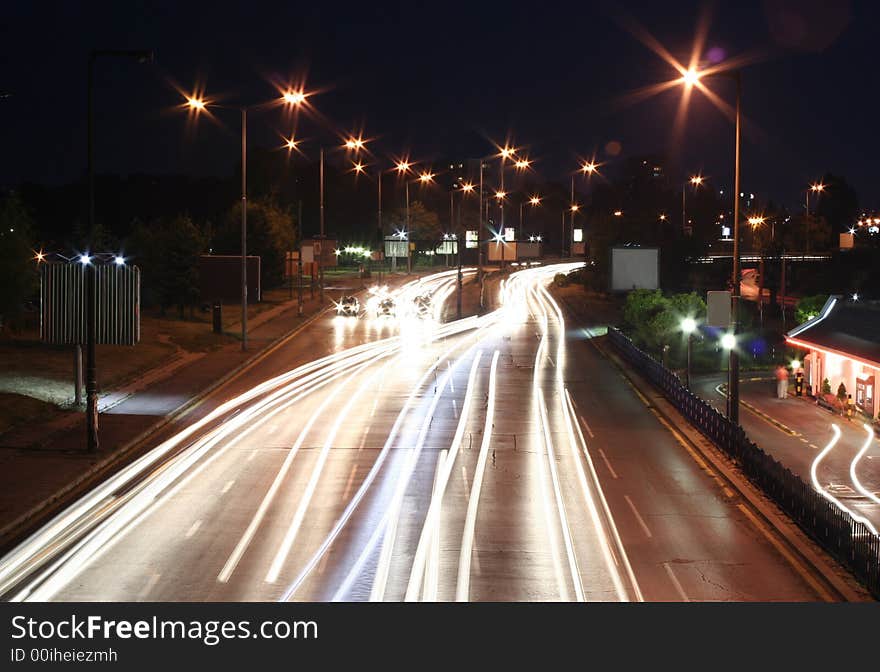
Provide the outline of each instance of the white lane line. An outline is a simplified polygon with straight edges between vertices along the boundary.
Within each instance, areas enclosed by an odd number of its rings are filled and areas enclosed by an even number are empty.
[[[613,468],[608,458],[603,450],[599,447],[598,451],[604,462],[608,470],[614,479],[618,479],[619,477]]]
[[[646,523],[642,517],[639,513],[630,497],[628,495],[624,495],[624,498],[629,506],[637,521],[648,538],[652,538],[652,534]]]
[[[668,562],[664,562],[663,565],[671,581],[677,592],[684,602],[690,602],[690,600]]]
[[[221,491],[221,495],[227,493],[235,482],[234,478],[233,480],[226,481],[226,483],[224,486]]]
[[[275,432],[277,428],[277,424],[272,424],[267,427],[267,433],[270,434]]]
[[[480,495],[492,433],[497,380],[497,367],[500,351],[496,350],[493,355],[490,371],[488,393],[488,400],[482,440],[469,498],[460,551],[456,591],[456,601],[465,602],[469,600],[469,588],[476,518]],[[464,466],[462,466],[462,472],[465,479]]]
[[[342,500],[345,501],[348,495],[358,468],[358,464],[353,464],[342,496]]]
[[[253,460],[257,453],[257,449],[251,449],[248,456],[246,459],[246,462],[251,462],[249,461]]]
[[[586,420],[585,419],[582,415],[578,414],[578,417],[591,438],[595,438],[595,436]]]
[[[454,398],[451,403],[453,408],[453,411],[455,419],[458,419],[459,415],[459,413],[457,407],[456,401]]]
[[[200,527],[202,523],[201,519],[194,522],[185,534],[185,538],[190,538],[197,532]]]
[[[157,584],[159,580],[161,575],[155,572],[152,572],[145,586],[139,593],[137,597],[137,601],[144,601],[147,596]]]
[[[444,459],[446,464],[442,470],[438,472],[438,477],[423,525],[413,562],[405,600],[410,601],[417,599],[417,589],[423,570],[426,574],[425,580],[433,580],[432,584],[425,591],[427,601],[435,601],[438,590],[439,571],[435,572],[429,578],[426,568],[427,563],[425,547],[438,532],[440,523],[442,500],[448,484],[452,469],[460,449],[466,426],[475,388],[475,381],[482,355],[482,350],[478,350],[474,356],[467,380],[462,412],[456,428],[450,447],[446,453],[449,459]],[[439,564],[439,555],[436,560]]]
[[[366,440],[368,435],[371,428],[371,424],[368,424],[365,428],[362,434],[359,445],[358,451],[362,451],[365,445]]]
[[[374,399],[374,400],[370,414],[371,419],[375,414],[377,408],[378,398]]]
[[[461,473],[464,486],[465,492],[469,491],[470,488],[467,475],[466,468],[463,464],[461,467]]]

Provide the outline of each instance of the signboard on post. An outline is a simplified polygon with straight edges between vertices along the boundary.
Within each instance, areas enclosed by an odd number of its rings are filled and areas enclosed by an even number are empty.
[[[729,327],[731,320],[731,292],[726,290],[720,291],[707,291],[707,326],[723,328]]]
[[[611,252],[611,291],[627,291],[635,289],[659,289],[659,248],[623,247],[612,247]]]
[[[82,263],[41,263],[40,268],[41,290],[41,341],[61,345],[86,344],[86,307],[85,276],[87,269]],[[95,342],[99,344],[134,345],[140,340],[140,272],[137,266],[109,264],[94,267],[96,304],[95,325]]]
[[[241,256],[235,255],[200,255],[198,264],[200,293],[202,300],[211,302],[236,303],[241,302]],[[261,257],[248,255],[246,259],[247,269],[248,301],[261,302]]]
[[[287,278],[295,277],[298,273],[300,251],[289,251],[285,253],[285,264],[284,277]]]
[[[478,239],[476,230],[466,230],[466,249],[474,249],[478,247]]]
[[[408,246],[407,241],[391,237],[393,238],[386,238],[385,243],[385,256],[389,258],[406,258],[408,255]]]

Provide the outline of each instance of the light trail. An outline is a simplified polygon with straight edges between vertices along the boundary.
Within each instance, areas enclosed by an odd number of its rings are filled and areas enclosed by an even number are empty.
[[[866,423],[862,424],[867,434],[866,439],[862,447],[852,461],[850,467],[850,473],[851,479],[858,492],[875,503],[880,505],[880,499],[872,492],[863,486],[857,475],[857,465],[871,447],[875,437],[875,433],[872,427]]]
[[[445,461],[446,468],[440,473],[438,487],[435,488],[422,530],[414,559],[405,601],[412,601],[418,598],[414,591],[421,581],[421,577],[425,562],[426,547],[432,534],[438,531],[441,514],[442,500],[446,490],[451,472],[458,454],[466,427],[475,386],[475,379],[482,356],[482,350],[478,350],[474,356],[465,391],[465,395],[456,431],[448,451],[448,457]],[[437,592],[437,577],[434,575],[431,589],[435,597]],[[497,352],[492,362],[497,359]]]
[[[841,432],[839,428],[836,424],[832,424],[832,427],[834,435],[827,445],[815,458],[811,466],[811,480],[814,488],[826,499],[842,511],[850,515],[852,519],[863,524],[877,537],[878,534],[876,529],[869,520],[857,514],[845,506],[825,489],[821,485],[818,479],[817,473],[819,464],[833,449],[841,437]]]

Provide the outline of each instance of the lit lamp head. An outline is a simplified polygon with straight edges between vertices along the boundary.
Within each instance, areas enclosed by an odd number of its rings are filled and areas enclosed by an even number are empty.
[[[505,159],[509,158],[514,155],[516,149],[506,146],[500,150],[500,156]]]
[[[187,97],[186,102],[187,107],[188,107],[196,112],[200,112],[206,110],[206,103],[204,99],[197,97],[193,96],[191,97]]]
[[[533,196],[529,199],[529,203],[533,206],[536,206],[540,204],[541,200],[542,199],[538,196]]]
[[[353,170],[358,174],[362,174],[365,170],[365,166],[361,163],[354,163],[353,166]]]
[[[597,165],[593,162],[587,162],[582,165],[581,170],[584,174],[591,175],[597,170]]]
[[[696,321],[692,317],[688,317],[683,319],[681,323],[681,328],[683,332],[689,335],[695,331],[697,327]]]
[[[797,359],[793,359],[791,362],[791,367],[793,371],[796,371],[801,368],[801,362]]]
[[[300,105],[305,102],[306,94],[302,91],[297,91],[291,90],[283,93],[282,100],[287,104],[296,106]]]
[[[464,193],[469,193],[473,192],[474,188],[473,184],[469,182],[462,184],[461,189]]]
[[[682,76],[681,80],[687,87],[691,87],[695,85],[700,81],[701,75],[694,67],[689,67],[686,71],[682,73]]]
[[[722,348],[729,351],[735,348],[737,343],[735,335],[731,333],[725,333],[721,340],[721,344]]]
[[[515,167],[519,170],[523,170],[527,169],[530,165],[531,161],[527,159],[520,159],[515,162]]]
[[[418,180],[424,184],[432,181],[434,177],[433,173],[428,172],[424,172],[419,176]]]
[[[409,171],[411,167],[411,165],[408,161],[402,160],[396,164],[395,169],[399,172],[397,173],[403,174]]]
[[[507,195],[506,192],[502,191],[497,191],[495,194],[495,198],[500,201],[504,199]]]
[[[700,175],[695,175],[690,178],[690,180],[691,184],[695,186],[699,186],[703,184],[704,178]]]

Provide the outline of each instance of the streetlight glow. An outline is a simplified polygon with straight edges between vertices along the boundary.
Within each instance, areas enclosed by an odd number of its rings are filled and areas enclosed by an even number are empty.
[[[691,67],[682,73],[682,81],[686,86],[691,87],[695,85],[699,82],[701,75],[694,67]]]
[[[695,320],[691,317],[687,317],[681,321],[681,328],[684,333],[689,334],[693,333],[696,329],[697,325]]]
[[[474,184],[469,182],[465,183],[464,182],[461,186],[462,191],[466,193],[471,193],[474,189]]]
[[[815,183],[811,185],[810,186],[810,190],[814,192],[823,192],[825,188],[824,184],[820,182],[821,183]]]
[[[125,263],[125,258],[121,255],[116,255],[114,258],[114,263],[118,266],[123,266]]]
[[[520,170],[525,170],[531,165],[531,161],[527,159],[520,159],[515,162],[515,167]]]
[[[395,167],[398,172],[402,174],[410,170],[411,164],[407,161],[402,160],[397,163]]]
[[[734,334],[730,333],[725,333],[721,340],[721,346],[726,350],[733,350],[736,346],[736,338]]]
[[[596,171],[598,167],[596,163],[592,162],[587,162],[582,165],[581,170],[584,174],[592,175]]]
[[[505,198],[507,194],[503,191],[497,191],[495,194],[495,198],[499,200],[499,201]]]
[[[346,149],[358,151],[365,147],[365,142],[361,137],[356,138],[352,137],[345,142],[344,146]]]
[[[427,183],[433,180],[434,176],[432,173],[428,172],[423,172],[419,177],[418,179],[423,183]]]
[[[531,205],[536,206],[540,204],[541,200],[540,196],[535,195],[530,198],[529,201]]]
[[[291,90],[284,93],[282,97],[283,101],[291,105],[299,105],[305,102],[306,98],[306,94],[302,91],[295,91]]]
[[[695,186],[701,186],[704,180],[703,176],[699,175],[695,175],[690,178],[690,182]]]
[[[577,204],[572,204],[570,208],[570,209],[572,212],[576,212],[578,211],[580,206]]]
[[[365,168],[363,163],[358,162],[353,164],[353,169],[356,173],[361,174],[365,171]]]
[[[195,97],[187,97],[186,101],[186,105],[190,108],[198,112],[206,109],[206,103],[203,99]]]

